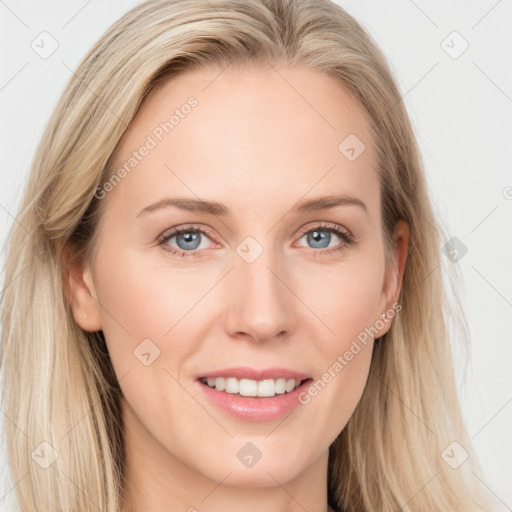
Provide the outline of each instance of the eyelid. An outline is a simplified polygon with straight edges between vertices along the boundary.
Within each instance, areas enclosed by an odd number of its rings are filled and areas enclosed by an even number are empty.
[[[158,236],[158,240],[166,239],[171,237],[182,232],[195,231],[205,234],[209,237],[216,241],[213,234],[213,230],[207,226],[201,225],[201,226],[193,224],[185,224],[172,228],[168,229]]]
[[[326,221],[312,221],[303,227],[299,230],[301,237],[305,234],[315,229],[321,229],[330,230],[344,234],[348,238],[352,240],[354,239],[354,236],[348,229],[337,224]]]

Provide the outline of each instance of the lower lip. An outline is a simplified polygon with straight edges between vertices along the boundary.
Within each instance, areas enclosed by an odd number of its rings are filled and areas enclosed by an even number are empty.
[[[213,404],[222,409],[235,418],[255,422],[260,422],[276,420],[289,413],[299,405],[299,395],[307,390],[313,379],[309,379],[302,382],[300,386],[288,393],[276,395],[272,397],[245,397],[238,394],[231,394],[224,391],[219,391],[197,380],[198,385]]]

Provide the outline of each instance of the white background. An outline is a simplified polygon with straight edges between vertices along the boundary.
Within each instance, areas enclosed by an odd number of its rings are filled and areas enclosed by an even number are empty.
[[[466,288],[461,290],[471,333],[471,358],[467,375],[457,363],[459,390],[469,431],[486,476],[488,485],[501,501],[503,510],[512,510],[512,382],[510,378],[512,359],[512,58],[512,4],[511,0],[433,1],[392,0],[384,2],[347,0],[337,2],[369,30],[388,58],[399,84],[419,141],[434,206],[450,229],[450,235],[458,237],[469,250],[459,262]],[[1,41],[0,82],[0,136],[1,146],[0,183],[0,244],[4,242],[8,229],[14,220],[20,195],[33,154],[45,125],[64,86],[81,59],[97,39],[119,16],[138,3],[134,1],[62,0],[34,1],[0,0],[0,37]],[[49,58],[43,59],[30,47],[42,31],[48,31],[60,46]],[[9,492],[14,485],[6,475],[4,451],[0,451],[0,511],[9,510]],[[461,55],[453,59],[464,47],[466,41],[469,46]]]

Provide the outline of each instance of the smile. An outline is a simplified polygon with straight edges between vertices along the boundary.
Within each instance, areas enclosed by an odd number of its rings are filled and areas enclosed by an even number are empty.
[[[202,374],[196,376],[196,385],[200,387],[200,392],[214,407],[239,420],[254,422],[263,422],[276,420],[290,413],[301,404],[299,400],[299,395],[307,391],[313,380],[308,374],[285,368],[256,369],[248,367],[234,367]]]
[[[244,378],[240,379],[233,377],[204,377],[199,380],[204,384],[219,391],[223,391],[227,393],[248,397],[272,397],[276,395],[289,393],[301,385],[305,380],[280,378],[274,379],[255,380]]]

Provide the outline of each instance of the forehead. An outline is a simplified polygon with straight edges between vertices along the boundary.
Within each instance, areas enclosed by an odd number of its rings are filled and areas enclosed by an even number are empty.
[[[188,71],[161,84],[148,95],[117,148],[111,172],[127,164],[142,146],[152,146],[132,167],[128,178],[119,186],[125,198],[140,205],[139,199],[155,199],[155,193],[167,191],[189,196],[193,195],[222,201],[242,209],[249,206],[247,198],[253,198],[256,203],[292,201],[291,205],[306,194],[314,195],[337,192],[366,196],[370,203],[379,199],[374,144],[366,112],[337,80],[315,69],[254,65],[243,69],[217,68]]]

